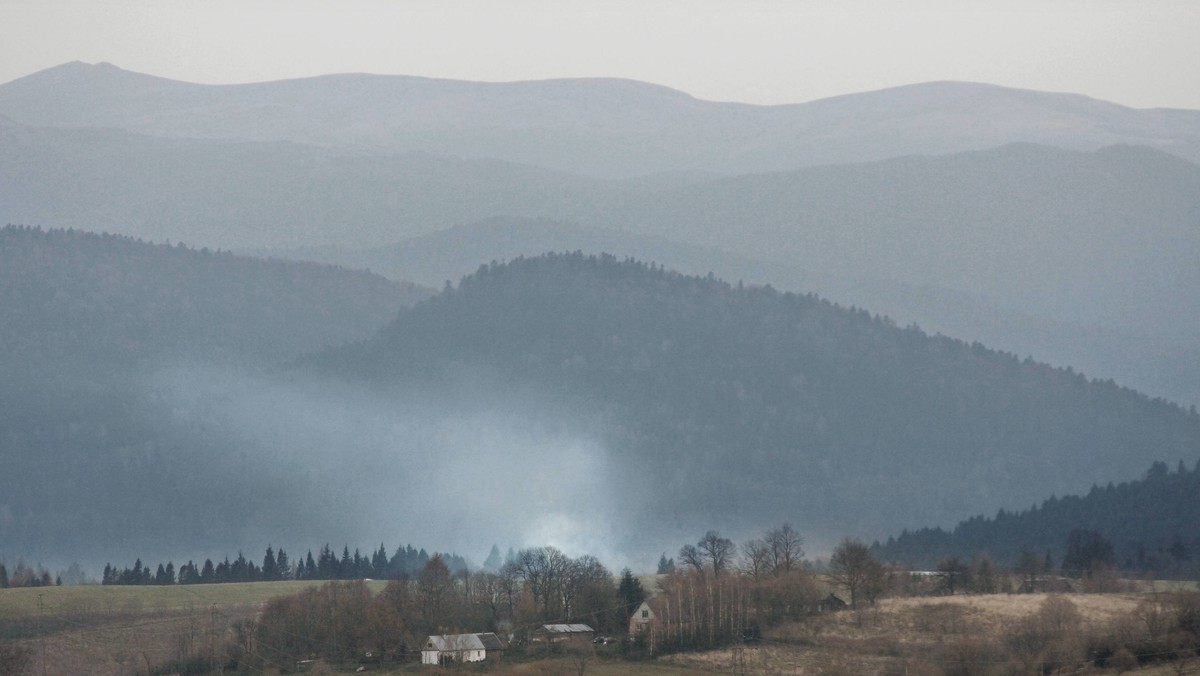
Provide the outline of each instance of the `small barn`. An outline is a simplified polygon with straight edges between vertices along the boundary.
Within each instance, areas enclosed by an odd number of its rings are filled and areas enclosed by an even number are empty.
[[[846,609],[848,607],[847,603],[835,594],[832,591],[828,596],[821,600],[818,605],[818,612],[834,612]]]
[[[479,633],[475,634],[443,635],[430,635],[422,649],[422,665],[438,665],[456,662],[461,663],[482,661],[503,651],[503,644],[495,633]]]
[[[590,643],[594,634],[594,629],[585,624],[547,624],[542,626],[534,632],[535,638],[540,639],[548,643],[557,643],[567,641],[586,643]]]
[[[631,636],[635,635],[650,628],[656,620],[656,616],[648,601],[643,601],[635,610],[629,620],[628,631]]]

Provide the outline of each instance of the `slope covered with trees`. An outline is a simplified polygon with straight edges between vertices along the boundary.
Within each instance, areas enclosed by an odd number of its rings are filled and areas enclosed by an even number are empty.
[[[157,138],[109,129],[52,129],[0,124],[0,221],[105,230],[145,238],[227,248],[373,247],[361,255],[316,257],[320,260],[363,265],[406,279],[456,279],[484,261],[573,249],[649,258],[692,273],[714,272],[792,290],[811,291],[925,327],[1121,382],[1186,404],[1200,403],[1200,272],[1194,262],[1200,249],[1200,167],[1164,153],[1127,145],[1088,153],[1025,144],[950,156],[898,158],[879,162],[717,178],[688,174],[611,181],[502,162],[269,142]],[[589,229],[496,227],[459,229],[453,227],[495,217],[531,221],[539,217],[577,222]]]
[[[429,295],[426,290],[362,272],[308,263],[258,260],[222,252],[153,244],[115,235],[11,226],[0,229],[0,345],[4,345],[4,359],[115,359],[125,361],[179,358],[284,360],[307,351],[364,338],[394,318],[397,310]]]
[[[151,244],[113,235],[7,226],[0,233],[0,472],[0,557],[63,562],[103,554],[105,546],[155,555],[240,542],[240,533],[263,518],[287,519],[295,504],[284,501],[289,487],[265,481],[250,463],[247,444],[208,417],[203,405],[168,395],[176,389],[192,391],[202,383],[193,375],[163,376],[181,364],[231,380],[275,367],[306,351],[365,338],[394,317],[398,308],[425,295],[425,291],[365,273],[306,263],[255,260],[226,253]]]
[[[1172,472],[1164,462],[1155,462],[1141,480],[1092,487],[1087,494],[1052,497],[1021,511],[1000,510],[992,519],[981,516],[962,521],[951,530],[932,528],[907,531],[874,547],[875,556],[929,569],[946,555],[966,560],[985,551],[1002,565],[1018,566],[1024,553],[1031,552],[1044,561],[1043,555],[1070,568],[1065,552],[1072,532],[1087,531],[1099,534],[1111,547],[1112,563],[1132,574],[1152,573],[1158,576],[1182,576],[1193,579],[1200,567],[1200,461],[1190,471],[1181,461]]]
[[[318,368],[352,379],[433,389],[467,377],[475,390],[511,397],[527,391],[568,410],[602,436],[617,465],[626,469],[619,492],[641,531],[655,530],[653,514],[672,514],[671,528],[717,526],[735,533],[747,523],[784,514],[821,538],[944,522],[987,508],[1010,506],[1135,474],[1155,458],[1200,457],[1200,419],[1193,413],[1106,382],[918,330],[816,298],[680,275],[630,260],[565,253],[484,266],[457,287],[406,311],[372,342],[320,356]]]

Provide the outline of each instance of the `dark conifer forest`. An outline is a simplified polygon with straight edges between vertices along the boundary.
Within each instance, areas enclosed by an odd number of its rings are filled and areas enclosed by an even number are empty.
[[[543,393],[605,433],[604,441],[622,467],[636,468],[625,477],[646,513],[669,509],[681,519],[763,519],[765,514],[791,513],[831,531],[882,529],[941,523],[953,514],[977,512],[981,504],[1011,506],[1086,488],[1113,475],[1136,476],[1155,459],[1200,459],[1200,418],[1192,411],[1072,372],[909,327],[819,298],[673,273],[642,262],[575,253],[545,256],[483,266],[458,286],[406,311],[372,342],[323,355],[314,362],[325,372],[373,382],[441,387],[466,373],[485,374],[476,385]]]
[[[817,297],[672,272],[652,263],[572,252],[490,264],[410,308],[422,292],[363,273],[73,232],[11,227],[3,231],[3,370],[3,541],[17,556],[118,557],[134,551],[155,560],[284,540],[301,544],[411,532],[425,540],[470,522],[452,548],[481,537],[517,539],[556,529],[626,552],[653,553],[679,529],[743,532],[780,515],[805,524],[815,543],[834,542],[849,532],[870,538],[954,522],[969,514],[1018,506],[1141,473],[1151,462],[1200,459],[1200,420],[1195,412],[1072,372],[924,331]],[[504,520],[487,516],[497,500],[521,512]],[[539,485],[541,502],[522,485]]]
[[[70,562],[139,551],[158,556],[238,545],[238,533],[255,525],[265,513],[285,514],[295,506],[281,501],[286,487],[267,481],[247,464],[247,443],[206,415],[203,403],[169,394],[197,386],[195,378],[170,375],[189,364],[240,374],[266,372],[311,349],[366,337],[393,318],[400,307],[427,295],[421,288],[398,284],[367,273],[305,263],[259,260],[176,245],[152,244],[114,235],[10,226],[0,230],[0,453],[5,468],[0,474],[0,558]],[[141,547],[160,542],[151,552]]]
[[[960,522],[953,529],[927,528],[904,532],[872,548],[878,558],[930,570],[944,557],[953,556],[966,560],[985,552],[1002,566],[1017,566],[1025,552],[1062,563],[1065,568],[1071,568],[1064,557],[1072,531],[1086,530],[1097,533],[1112,546],[1113,563],[1128,574],[1193,579],[1200,570],[1200,480],[1200,462],[1189,469],[1181,462],[1172,471],[1164,462],[1155,462],[1140,480],[1094,486],[1085,495],[1053,496],[1025,510],[1000,510],[993,518],[979,516]]]

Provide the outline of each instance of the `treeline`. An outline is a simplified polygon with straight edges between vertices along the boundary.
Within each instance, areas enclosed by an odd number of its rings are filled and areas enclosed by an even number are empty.
[[[5,565],[0,562],[0,588],[21,587],[38,587],[62,584],[61,576],[52,577],[49,571],[40,566],[34,568],[27,565],[20,560],[10,575]]]
[[[804,559],[803,538],[787,523],[739,545],[713,530],[679,549],[676,557],[661,559],[665,570],[651,595],[627,568],[616,578],[592,555],[573,558],[552,547],[535,547],[512,553],[497,569],[452,571],[441,555],[433,554],[415,575],[396,579],[374,594],[361,580],[331,582],[270,600],[257,620],[237,622],[221,656],[196,652],[163,667],[186,673],[189,664],[210,665],[219,662],[228,670],[287,668],[300,660],[320,658],[339,665],[410,661],[430,634],[495,632],[508,638],[507,657],[565,653],[580,656],[582,664],[593,653],[636,660],[676,652],[753,644],[786,626],[805,627],[810,641],[829,623],[821,616],[846,608],[863,608],[886,596],[1010,592],[1029,570],[1004,570],[983,556],[967,565],[951,557],[942,561],[933,574],[916,573],[876,560],[866,543],[844,539],[824,563]],[[1035,615],[965,643],[947,639],[944,664],[963,662],[964,670],[947,673],[1037,673],[1086,664],[1123,668],[1163,661],[1185,664],[1200,646],[1200,593],[1155,594],[1140,605],[1137,616],[1105,627],[1085,627],[1073,603],[1061,595],[1050,594]],[[543,623],[587,623],[599,636],[631,634],[614,645],[560,645],[534,640]],[[1067,559],[1098,571],[1110,563],[1111,549],[1087,530],[1069,537]],[[967,625],[954,605],[942,603],[913,610],[914,621],[958,634]],[[854,621],[860,626],[876,614],[856,612]],[[645,615],[635,614],[644,600],[650,606]]]
[[[409,653],[419,650],[428,634],[499,632],[515,636],[514,652],[533,648],[529,637],[541,623],[558,622],[587,623],[600,633],[623,633],[630,611],[646,597],[639,583],[627,569],[617,584],[612,573],[594,557],[586,555],[573,558],[549,546],[519,550],[495,571],[473,572],[465,568],[455,571],[442,556],[434,553],[415,575],[392,580],[375,595],[360,581],[334,582],[270,600],[255,624],[240,630],[253,638],[227,647],[227,668],[294,664],[296,660],[318,657],[335,662],[369,662],[402,661]]]
[[[684,545],[678,552],[678,564],[663,555],[659,566],[666,572],[658,581],[659,592],[651,603],[656,618],[635,635],[635,645],[652,655],[665,651],[707,648],[756,638],[762,628],[787,620],[794,620],[823,610],[823,589],[810,563],[804,560],[803,537],[788,524],[784,524],[738,546],[715,531],[709,531],[693,545]]]
[[[303,580],[395,579],[413,575],[424,568],[432,558],[423,548],[418,550],[411,545],[399,546],[390,557],[382,542],[379,549],[365,556],[356,548],[352,554],[346,545],[339,557],[328,544],[323,546],[315,557],[311,550],[293,564],[286,551],[268,546],[260,565],[246,558],[240,551],[232,561],[228,556],[216,564],[209,558],[199,565],[190,560],[176,569],[173,562],[159,563],[155,571],[138,559],[129,568],[118,568],[106,563],[100,583],[107,585],[161,585]],[[467,571],[468,563],[461,555],[450,554],[434,554],[453,572]]]
[[[644,600],[651,604],[654,616],[629,640],[603,650],[633,658],[651,657],[666,651],[695,649],[743,642],[757,636],[760,628],[834,608],[824,603],[827,591],[804,556],[802,537],[787,523],[739,546],[712,530],[679,551],[678,562],[660,580],[654,598],[628,568],[615,576],[593,556],[570,557],[552,546],[534,547],[511,553],[495,570],[453,572],[441,555],[433,555],[416,575],[392,580],[376,595],[359,581],[334,582],[270,600],[254,626],[241,625],[236,634],[252,637],[227,646],[227,668],[293,664],[298,659],[318,657],[335,662],[402,661],[432,634],[495,632],[513,637],[507,654],[516,655],[563,649],[532,640],[543,623],[585,623],[600,636],[627,635],[633,614]],[[868,557],[835,564],[833,570],[853,572],[856,596],[878,595],[859,580],[884,569]],[[848,546],[865,555],[866,545],[851,542]]]
[[[1193,579],[1200,573],[1200,462],[1190,470],[1180,461],[1174,471],[1160,461],[1154,463],[1141,480],[1093,487],[1087,495],[1050,498],[1022,512],[1001,511],[993,518],[976,517],[962,522],[949,532],[939,528],[904,531],[900,536],[874,545],[873,554],[881,559],[900,562],[911,567],[930,569],[947,555],[966,559],[986,552],[1000,564],[1013,567],[1030,563],[1030,552],[1038,553],[1043,569],[1054,570],[1053,562],[1061,562],[1069,574],[1078,572],[1069,559],[1070,537],[1078,531],[1094,532],[1109,543],[1111,562],[1127,575]]]
[[[376,595],[358,581],[332,583],[270,600],[254,627],[254,640],[228,647],[228,668],[286,664],[316,656],[335,662],[396,661],[420,647],[428,635],[485,632],[510,634],[509,655],[560,648],[532,640],[542,623],[586,623],[599,635],[626,635],[633,612],[648,598],[656,616],[632,641],[621,641],[610,650],[631,657],[648,657],[664,652],[741,642],[758,634],[760,624],[795,619],[821,610],[822,589],[813,570],[803,560],[802,537],[788,525],[770,531],[740,548],[711,530],[696,544],[681,548],[680,563],[659,580],[659,593],[653,598],[628,568],[616,577],[592,555],[571,557],[550,546],[518,550],[494,571],[452,571],[440,555],[434,555],[415,576],[393,580]]]

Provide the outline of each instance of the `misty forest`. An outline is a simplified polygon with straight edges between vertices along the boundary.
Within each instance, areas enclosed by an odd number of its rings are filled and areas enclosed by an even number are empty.
[[[713,104],[661,86],[613,78],[486,83],[393,76],[341,75],[241,85],[199,85],[75,61],[0,85],[0,674],[47,672],[38,638],[107,612],[131,622],[149,609],[191,624],[155,657],[109,651],[94,673],[281,673],[313,666],[417,668],[427,636],[496,632],[510,660],[549,658],[577,673],[610,659],[636,670],[866,673],[862,655],[880,655],[872,673],[1067,673],[1070,669],[1200,665],[1200,600],[1179,590],[1200,574],[1200,110],[1134,109],[1081,96],[945,81],[789,105]],[[1059,592],[1108,592],[1117,611],[1088,596],[1040,596],[1021,624],[954,601],[961,596]],[[78,595],[58,616],[13,610],[24,588],[103,587],[109,602]],[[832,635],[846,641],[821,664],[770,663],[770,651],[798,645],[823,656]],[[588,622],[588,653],[544,628]],[[915,633],[889,647],[866,635],[892,621]],[[1146,580],[1176,581],[1171,595],[1132,596]],[[86,664],[52,654],[50,672],[92,673]],[[139,597],[155,586],[193,597]],[[1151,618],[1133,630],[1113,618]],[[903,605],[925,595],[941,605]]]

